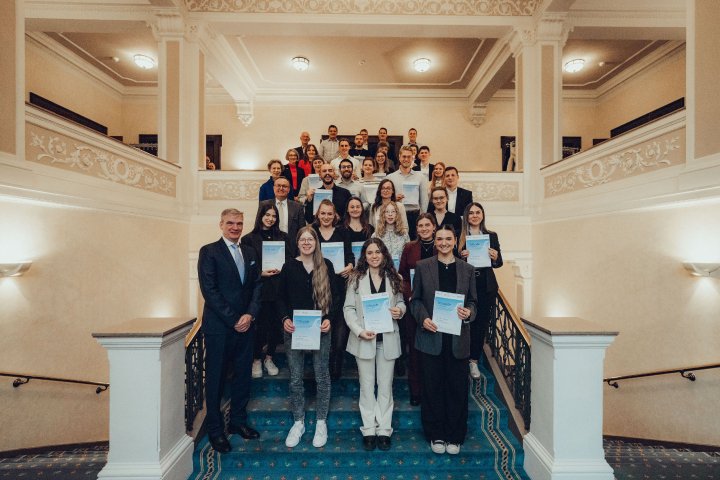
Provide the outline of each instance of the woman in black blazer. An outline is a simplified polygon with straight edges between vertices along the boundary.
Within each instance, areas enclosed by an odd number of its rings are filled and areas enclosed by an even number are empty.
[[[448,195],[447,190],[443,187],[433,187],[430,193],[430,201],[434,207],[432,214],[435,218],[437,225],[450,225],[455,229],[456,235],[460,235],[461,221],[460,217],[461,216],[447,210],[448,200]]]
[[[489,255],[491,262],[491,267],[475,268],[476,283],[478,302],[477,319],[472,325],[471,332],[470,375],[476,379],[481,377],[477,364],[483,349],[485,335],[488,329],[489,323],[492,319],[493,308],[498,288],[498,284],[493,269],[502,267],[503,262],[497,233],[487,230],[485,223],[485,213],[481,204],[477,202],[471,202],[464,210],[459,246],[460,257],[467,260],[469,253],[466,247],[466,236],[471,235],[488,234],[490,239]]]
[[[410,310],[417,323],[415,346],[421,352],[422,382],[421,419],[425,435],[433,452],[437,454],[458,454],[467,433],[468,405],[468,357],[470,353],[470,322],[474,321],[476,304],[476,292],[474,271],[472,267],[456,258],[453,253],[457,240],[454,228],[444,224],[435,231],[435,245],[438,255],[416,262],[415,273]],[[439,332],[433,315],[436,292],[464,294],[463,306],[457,306],[457,316],[460,322],[460,335]]]
[[[281,326],[279,322],[279,314],[276,307],[280,269],[261,270],[260,280],[262,284],[261,297],[261,308],[257,323],[257,332],[255,337],[252,370],[252,378],[262,378],[264,366],[268,374],[273,376],[278,374],[278,369],[272,358],[278,344],[282,339]],[[253,231],[241,238],[241,244],[251,247],[255,250],[262,269],[262,247],[263,241],[280,241],[285,242],[285,262],[291,258],[291,250],[286,233],[279,230],[278,211],[274,203],[261,204],[256,217]],[[262,348],[267,345],[264,362],[262,356]]]

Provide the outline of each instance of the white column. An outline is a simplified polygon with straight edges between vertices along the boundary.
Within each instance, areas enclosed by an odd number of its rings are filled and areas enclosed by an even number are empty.
[[[154,318],[150,319],[136,319],[122,324],[108,332],[93,333],[93,337],[107,350],[110,370],[110,447],[107,464],[98,475],[99,479],[153,479],[185,480],[192,472],[193,439],[185,434],[184,407],[184,366],[185,350],[184,339],[195,320],[180,318]]]
[[[525,453],[524,469],[532,480],[613,480],[613,470],[605,460],[602,442],[603,408],[603,362],[606,349],[618,333],[606,331],[599,325],[576,318],[541,318],[524,321],[532,339],[531,362],[531,420],[530,431],[524,438],[523,445]]]
[[[514,258],[510,263],[514,272],[515,282],[515,289],[516,301],[515,310],[519,317],[524,318],[532,316],[532,257],[526,258]]]

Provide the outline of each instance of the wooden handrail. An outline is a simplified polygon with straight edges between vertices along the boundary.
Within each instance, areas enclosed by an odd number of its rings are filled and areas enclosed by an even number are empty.
[[[199,331],[202,325],[202,317],[198,317],[194,323],[192,327],[188,333],[185,338],[185,348],[188,348],[191,343]]]
[[[16,388],[27,383],[31,380],[38,380],[59,382],[89,385],[96,386],[96,394],[103,392],[109,388],[109,383],[81,380],[69,379],[58,377],[54,377],[31,375],[16,373],[0,372],[0,376],[11,377],[16,377],[13,383],[13,387]]]
[[[498,293],[502,300],[505,306],[509,312],[513,322],[521,333],[528,345],[531,345],[531,341],[530,336],[528,332],[524,326],[523,322],[513,309],[508,301],[500,289],[498,289]]]
[[[619,388],[618,381],[623,380],[670,374],[679,373],[682,377],[694,382],[696,378],[692,372],[694,371],[711,369],[716,368],[720,368],[720,363],[715,363],[713,364],[708,364],[690,367],[675,369],[653,371],[644,373],[610,377],[604,379],[603,382],[615,388]]]

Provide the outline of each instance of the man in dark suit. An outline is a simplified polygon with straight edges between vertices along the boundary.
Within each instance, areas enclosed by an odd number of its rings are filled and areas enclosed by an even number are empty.
[[[303,206],[299,203],[288,198],[290,187],[289,181],[284,177],[280,177],[275,181],[274,186],[275,199],[261,201],[259,204],[258,215],[263,206],[267,204],[275,204],[278,209],[280,216],[278,223],[280,230],[288,234],[290,245],[290,255],[294,258],[297,254],[297,246],[296,242],[299,229],[306,224],[304,217]]]
[[[308,131],[302,131],[300,137],[301,145],[294,148],[298,153],[298,159],[301,160],[305,157],[307,148],[310,142],[311,137]]]
[[[332,202],[336,208],[336,212],[342,220],[347,210],[347,205],[351,197],[351,193],[346,189],[335,184],[334,179],[334,167],[327,162],[321,166],[320,172],[320,176],[323,182],[322,189],[330,189],[333,191],[332,198]],[[314,220],[313,201],[314,195],[314,189],[309,189],[307,193],[305,207],[305,218],[308,223],[312,223]]]
[[[446,189],[448,193],[448,204],[447,209],[459,216],[462,216],[467,205],[473,202],[473,196],[471,191],[458,187],[459,179],[459,174],[457,168],[449,165],[445,170],[444,176],[446,185]],[[434,208],[431,204],[428,208],[428,212],[433,212]]]
[[[224,366],[227,360],[231,360],[234,372],[230,389],[231,409],[229,433],[237,433],[247,439],[259,438],[258,432],[248,425],[246,409],[250,394],[251,370],[255,329],[253,322],[259,311],[261,286],[259,279],[259,267],[254,249],[238,245],[243,228],[243,213],[235,209],[227,209],[222,212],[220,222],[222,238],[216,242],[204,246],[200,249],[198,263],[198,275],[200,287],[205,301],[203,311],[202,328],[205,338],[206,362],[206,423],[210,444],[218,453],[228,453],[231,448],[224,430],[224,421],[220,409],[220,405],[225,375]]]
[[[418,158],[416,158],[414,163],[413,170],[417,171],[426,172],[428,175],[428,180],[431,180],[432,178],[434,168],[434,164],[430,162],[430,150],[428,146],[423,146],[419,148],[418,154]]]

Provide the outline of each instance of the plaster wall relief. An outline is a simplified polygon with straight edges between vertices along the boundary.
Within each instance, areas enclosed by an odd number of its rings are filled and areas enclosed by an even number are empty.
[[[120,156],[103,149],[89,145],[72,138],[32,124],[26,124],[26,158],[31,161],[49,166],[116,183],[175,198],[176,192],[176,176],[127,157]]]
[[[252,200],[257,201],[259,194],[259,188],[266,179],[262,181],[244,180],[234,179],[232,180],[203,180],[202,184],[203,200]]]
[[[651,140],[626,148],[615,153],[598,158],[589,157],[586,161],[547,177],[544,181],[545,197],[552,197],[571,192],[590,188],[669,167],[685,163],[685,128],[656,137]]]
[[[316,14],[414,15],[483,16],[532,16],[539,7],[540,0],[404,0],[399,1],[391,0],[184,0],[188,11],[195,12],[271,13]]]
[[[520,202],[520,182],[492,181],[475,181],[473,182],[462,182],[460,186],[473,192],[473,200],[481,202]]]

